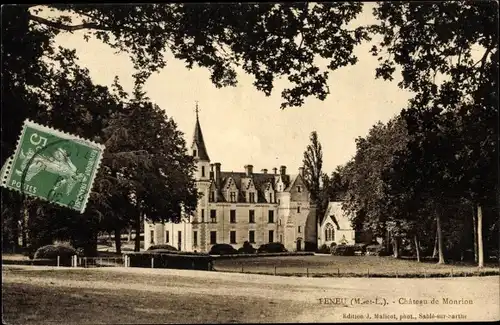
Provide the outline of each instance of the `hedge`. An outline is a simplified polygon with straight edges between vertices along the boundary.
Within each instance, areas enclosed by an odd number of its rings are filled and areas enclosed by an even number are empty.
[[[214,256],[214,259],[221,259],[240,258],[245,258],[262,257],[266,257],[287,256],[309,256],[314,255],[314,252],[282,252],[280,253],[261,253],[247,254],[243,253],[231,255],[228,255]]]
[[[210,255],[206,254],[186,252],[164,251],[159,251],[155,250],[151,251],[128,253],[126,254],[129,258],[129,267],[135,267],[160,268],[183,269],[206,270],[212,270],[213,266],[212,263],[213,259]]]
[[[57,265],[57,258],[59,255],[60,261],[60,265],[64,265],[71,266],[71,260],[72,256],[77,255],[77,251],[72,247],[68,245],[47,245],[41,247],[37,249],[34,255],[34,260],[52,260],[53,265]],[[33,264],[36,265],[41,265],[39,264]],[[43,265],[48,265],[46,264],[40,264]]]
[[[175,251],[178,251],[178,249],[170,245],[166,244],[159,244],[155,245],[152,245],[147,249],[148,251],[155,250]]]

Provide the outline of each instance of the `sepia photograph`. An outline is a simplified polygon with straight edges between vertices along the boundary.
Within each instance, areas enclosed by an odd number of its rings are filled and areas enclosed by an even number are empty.
[[[357,323],[476,322],[500,321],[500,228],[498,66],[498,1],[396,1],[167,3],[1,4],[1,85],[2,322],[8,325],[70,324]]]

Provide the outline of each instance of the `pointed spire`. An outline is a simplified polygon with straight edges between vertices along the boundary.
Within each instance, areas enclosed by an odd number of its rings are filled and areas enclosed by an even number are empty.
[[[196,144],[196,148],[197,147],[199,160],[206,161],[210,161],[206,148],[203,137],[199,120],[199,118],[198,113],[199,115],[198,101],[196,101],[196,109],[195,107],[196,115],[196,121],[194,134],[193,139],[193,145]]]

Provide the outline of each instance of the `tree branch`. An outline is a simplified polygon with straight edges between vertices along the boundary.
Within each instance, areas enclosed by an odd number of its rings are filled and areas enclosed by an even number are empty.
[[[108,30],[108,31],[112,29],[108,27],[96,24],[97,23],[85,23],[77,25],[67,25],[59,22],[55,22],[47,19],[30,14],[29,18],[32,20],[50,27],[71,32],[84,29],[91,29]]]

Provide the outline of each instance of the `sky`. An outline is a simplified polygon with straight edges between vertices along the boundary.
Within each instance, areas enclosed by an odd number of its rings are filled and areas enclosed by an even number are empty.
[[[392,82],[374,79],[378,60],[369,53],[372,43],[366,43],[354,49],[359,61],[356,65],[345,67],[330,73],[329,81],[330,93],[324,101],[309,97],[301,107],[280,109],[282,84],[278,81],[271,96],[267,97],[252,86],[253,77],[240,71],[237,86],[218,89],[210,82],[208,69],[195,67],[189,71],[183,62],[167,55],[167,66],[150,77],[144,87],[148,97],[171,116],[184,134],[189,148],[193,136],[195,121],[195,101],[199,103],[199,117],[208,153],[212,163],[220,162],[222,171],[244,171],[244,165],[252,164],[255,172],[265,168],[271,171],[273,167],[287,166],[287,173],[297,173],[302,163],[303,153],[309,143],[310,132],[316,131],[323,149],[323,171],[329,174],[339,165],[345,164],[355,153],[355,138],[366,135],[371,126],[379,121],[386,122],[404,108],[411,94],[396,87],[398,78]],[[95,39],[84,41],[82,32],[62,33],[56,39],[56,45],[76,49],[80,64],[89,69],[91,77],[96,83],[111,86],[116,75],[127,92],[132,91],[134,70],[128,55],[116,53],[108,46]],[[374,21],[368,3],[356,23],[368,23]]]

